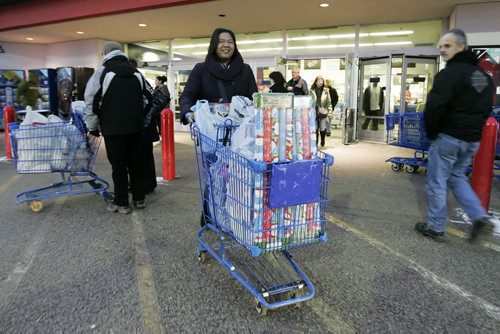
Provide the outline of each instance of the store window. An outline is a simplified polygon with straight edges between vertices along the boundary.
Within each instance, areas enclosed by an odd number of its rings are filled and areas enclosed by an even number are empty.
[[[342,27],[315,29],[305,29],[289,30],[288,34],[287,57],[291,57],[298,56],[306,58],[308,55],[335,54],[341,54],[354,49],[355,34],[355,30],[354,26],[342,26]]]
[[[283,37],[282,32],[278,31],[264,33],[236,34],[238,48],[244,59],[251,57],[262,57],[277,56],[281,55],[283,46]]]
[[[276,32],[258,33],[254,33],[236,34],[238,49],[244,58],[249,57],[258,57],[274,55],[280,55],[282,51],[282,41],[283,39],[281,31],[274,31]],[[178,60],[183,60],[188,61],[194,59],[199,61],[203,60],[206,56],[210,40],[210,36],[205,38],[181,38],[173,40],[173,47],[174,57]]]
[[[336,89],[339,96],[339,103],[344,102],[345,90],[345,58],[336,58],[332,59],[322,58],[317,58],[315,59],[291,60],[287,61],[286,72],[286,79],[290,80],[292,76],[291,72],[294,67],[298,67],[300,70],[300,76],[307,82],[309,89],[317,76],[321,76],[326,80],[330,80],[332,86]]]
[[[381,24],[365,26],[360,27],[360,49],[366,50],[369,49],[388,49],[392,50],[413,48],[418,47],[433,47],[439,39],[441,34],[441,21],[437,20],[433,21],[427,21],[406,23],[386,24]]]

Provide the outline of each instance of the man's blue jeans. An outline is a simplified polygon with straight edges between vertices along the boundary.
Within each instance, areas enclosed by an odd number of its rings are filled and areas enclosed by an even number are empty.
[[[461,206],[472,221],[484,216],[488,213],[482,206],[478,197],[472,189],[465,173],[466,169],[470,164],[474,155],[479,147],[479,142],[466,142],[442,133],[433,141],[430,147],[428,156],[429,162],[427,173],[426,185],[428,200],[428,209],[427,220],[428,228],[438,232],[444,232],[447,218],[447,185],[449,186]]]

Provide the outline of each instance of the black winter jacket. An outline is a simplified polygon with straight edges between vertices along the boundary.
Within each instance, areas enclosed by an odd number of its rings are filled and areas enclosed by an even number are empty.
[[[181,121],[184,124],[188,124],[184,116],[186,113],[191,112],[190,108],[199,100],[206,100],[211,103],[226,102],[230,102],[233,96],[244,96],[251,99],[253,94],[258,91],[254,75],[249,65],[245,64],[240,54],[237,52],[227,68],[210,56],[207,61],[196,64],[189,76],[185,87],[180,99]],[[217,82],[220,79],[224,86],[228,101],[223,101],[223,97],[219,90]]]
[[[471,51],[461,51],[449,60],[445,68],[435,76],[433,87],[428,97],[424,113],[425,128],[427,137],[431,140],[435,140],[440,132],[468,142],[476,142],[481,139],[482,131],[485,121],[491,112],[492,108],[493,84],[490,76],[483,71],[477,64],[477,59]]]
[[[105,71],[108,71],[105,75],[102,87],[102,104],[100,109],[99,118],[101,130],[104,135],[119,135],[135,133],[144,131],[144,122],[146,110],[144,104],[144,82],[140,73],[129,63],[127,58],[123,56],[116,56],[105,62]]]
[[[270,92],[275,93],[288,93],[288,91],[284,85],[285,84],[279,83],[274,83],[270,88]]]

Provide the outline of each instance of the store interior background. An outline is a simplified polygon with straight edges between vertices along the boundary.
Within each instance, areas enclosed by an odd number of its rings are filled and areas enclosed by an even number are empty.
[[[500,12],[500,1],[479,4],[457,5],[449,18],[438,20],[365,25],[358,24],[321,28],[296,29],[254,33],[237,33],[238,47],[245,60],[252,67],[261,91],[266,91],[269,85],[268,74],[274,70],[282,71],[288,81],[291,77],[291,69],[296,66],[301,67],[301,75],[310,87],[318,74],[331,80],[339,95],[336,114],[347,107],[358,111],[357,123],[362,122],[364,115],[360,111],[362,93],[369,83],[370,77],[379,77],[385,90],[384,113],[409,110],[420,110],[432,83],[432,78],[442,66],[435,45],[443,31],[455,26],[467,30],[470,46],[487,46],[490,55],[496,63],[500,64],[500,28],[496,13]],[[209,36],[197,38],[158,39],[124,44],[126,53],[138,60],[140,69],[153,85],[156,75],[167,75],[169,89],[173,97],[170,107],[178,112],[178,98],[195,63],[203,61],[208,46]],[[102,45],[106,40],[98,39],[88,39],[46,44],[36,44],[1,42],[4,32],[0,32],[0,44],[5,53],[0,53],[1,69],[12,69],[24,71],[40,68],[79,67],[95,68],[100,65]],[[385,130],[382,125],[377,132],[360,130],[356,132],[355,139],[384,142]],[[342,137],[341,126],[332,127],[332,137]],[[188,130],[176,122],[176,131]]]

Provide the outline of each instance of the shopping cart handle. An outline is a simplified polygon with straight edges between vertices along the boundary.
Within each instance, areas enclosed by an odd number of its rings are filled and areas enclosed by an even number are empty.
[[[189,112],[185,114],[184,117],[187,121],[189,125],[191,125],[195,123],[194,114],[193,112]]]

